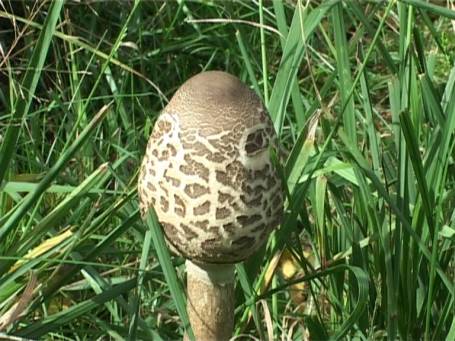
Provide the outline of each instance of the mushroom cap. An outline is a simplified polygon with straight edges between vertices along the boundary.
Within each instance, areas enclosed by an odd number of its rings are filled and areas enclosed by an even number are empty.
[[[202,263],[234,263],[244,260],[262,245],[270,233],[280,222],[283,210],[283,198],[281,182],[270,160],[270,147],[275,145],[276,137],[272,122],[259,97],[237,78],[225,72],[210,71],[201,73],[187,80],[176,92],[155,123],[140,170],[138,189],[142,216],[153,205],[164,231],[165,236],[172,249],[186,258]]]

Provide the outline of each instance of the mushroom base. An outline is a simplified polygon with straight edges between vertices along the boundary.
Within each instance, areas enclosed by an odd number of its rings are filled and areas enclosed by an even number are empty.
[[[232,336],[234,324],[234,265],[197,264],[187,261],[187,309],[193,332],[197,341],[210,341],[215,340],[220,341],[229,340]],[[184,340],[189,340],[186,334]]]

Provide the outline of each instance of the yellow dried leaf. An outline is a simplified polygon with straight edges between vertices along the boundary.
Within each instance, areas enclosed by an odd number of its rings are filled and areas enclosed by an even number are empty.
[[[74,234],[69,228],[67,230],[60,234],[54,237],[44,240],[42,243],[31,250],[25,255],[23,259],[17,261],[8,272],[13,272],[23,264],[30,259],[33,259],[45,253],[59,244]]]

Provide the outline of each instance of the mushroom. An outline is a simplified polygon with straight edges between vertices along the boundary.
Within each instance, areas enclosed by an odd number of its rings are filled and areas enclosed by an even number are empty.
[[[267,239],[269,234],[280,222],[283,210],[282,184],[270,159],[270,149],[277,141],[272,121],[258,96],[237,78],[225,72],[211,71],[198,74],[185,82],[176,92],[157,120],[150,137],[140,171],[138,189],[142,216],[153,206],[171,250],[187,259],[187,309],[193,331],[197,340],[228,340],[232,335],[234,324],[234,264],[244,260],[255,252]]]

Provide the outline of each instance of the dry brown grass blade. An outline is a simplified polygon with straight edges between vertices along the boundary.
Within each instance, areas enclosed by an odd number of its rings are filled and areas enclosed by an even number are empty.
[[[33,298],[35,289],[37,287],[38,283],[36,274],[32,271],[27,285],[19,299],[0,319],[0,331],[4,330],[10,325],[16,321],[25,311]]]
[[[268,338],[270,340],[274,340],[273,325],[271,314],[266,300],[260,300],[259,302],[261,303],[264,314],[264,319],[266,323],[266,326]]]

